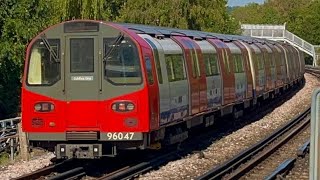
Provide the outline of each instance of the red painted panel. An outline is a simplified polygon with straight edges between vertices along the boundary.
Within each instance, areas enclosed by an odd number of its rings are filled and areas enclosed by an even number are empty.
[[[207,110],[208,106],[207,94],[206,71],[205,63],[203,57],[202,52],[199,45],[196,43],[192,41],[193,45],[197,48],[196,49],[198,57],[200,72],[200,77],[198,78],[200,98],[200,112]]]
[[[66,103],[66,123],[68,128],[90,127],[97,127],[98,125],[99,107],[99,102],[84,102],[86,103],[79,101],[71,101]]]
[[[215,47],[217,51],[219,59],[219,63],[221,68],[221,72],[223,88],[223,94],[222,105],[226,105],[235,102],[235,78],[232,63],[229,64],[230,72],[228,72],[228,67],[225,63],[224,61],[228,62],[228,60],[224,59],[225,55],[224,56],[225,52],[230,62],[231,58],[231,52],[227,45],[225,43],[218,39],[207,39],[207,41]]]
[[[200,77],[197,77],[197,83],[199,87],[199,92],[200,108],[200,112],[206,111],[208,106],[207,101],[207,91],[206,76],[206,72],[205,61],[204,63],[202,52],[199,45],[192,40],[188,38],[184,38],[186,42],[187,40],[194,48],[196,50],[198,62],[199,64],[200,73]]]
[[[149,132],[149,120],[148,116],[149,112],[149,107],[147,101],[147,89],[145,89],[105,101],[80,101],[74,104],[74,108],[79,109],[76,111],[66,113],[67,102],[36,94],[23,88],[22,91],[22,127],[25,132],[62,132],[74,130],[75,131],[89,131],[114,132]],[[112,109],[112,103],[124,100],[133,102],[136,108],[134,111],[125,113],[115,112]],[[52,102],[55,106],[55,110],[50,113],[43,113],[35,112],[33,108],[36,102]],[[91,104],[97,104],[99,113],[94,120],[86,114],[91,114],[89,109],[85,107]],[[42,127],[32,127],[32,118],[38,118],[43,119],[44,123]],[[81,120],[77,121],[74,127],[68,127],[69,118],[75,119],[81,117]],[[137,123],[136,126],[131,126],[126,123],[126,119],[135,119]],[[88,122],[93,120],[97,121],[97,126],[94,127]],[[54,122],[55,126],[50,128],[49,124],[50,122]]]

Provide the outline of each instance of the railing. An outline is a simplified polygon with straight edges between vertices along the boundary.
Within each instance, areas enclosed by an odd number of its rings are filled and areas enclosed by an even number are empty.
[[[320,46],[315,46],[296,35],[286,30],[285,24],[283,25],[258,25],[244,24],[240,26],[243,31],[242,35],[260,38],[271,39],[269,40],[283,41],[287,42],[295,46],[306,53],[313,57],[314,60],[313,65],[317,66],[319,64],[318,61],[320,61]]]
[[[19,152],[19,145],[18,147],[19,142],[18,131],[18,124],[20,123],[21,119],[21,117],[15,117],[17,118],[13,118],[0,120],[0,152],[5,152],[3,151],[9,150],[10,152],[10,159],[13,160],[14,160],[14,155],[17,149]]]

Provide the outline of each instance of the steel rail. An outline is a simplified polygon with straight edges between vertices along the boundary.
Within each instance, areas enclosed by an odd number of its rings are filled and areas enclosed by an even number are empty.
[[[105,175],[97,179],[100,180],[120,179],[131,179],[139,175],[147,172],[164,164],[175,159],[180,157],[182,155],[175,151],[174,152],[170,152],[161,156],[156,158],[149,161],[143,162],[133,166],[129,167],[125,167],[118,170]]]
[[[230,173],[241,165],[246,163],[251,158],[256,155],[273,142],[282,136],[287,132],[289,131],[303,120],[306,119],[307,115],[310,114],[311,110],[309,106],[302,114],[298,115],[292,120],[290,121],[271,135],[252,146],[248,149],[242,152],[230,160],[215,168],[210,170],[204,174],[196,178],[197,179],[220,179],[224,176]],[[249,166],[247,167],[243,167],[235,173],[234,174],[230,179],[237,178],[238,176],[237,174],[241,175],[242,174],[254,165],[254,163],[250,164],[244,166]],[[310,121],[310,117],[309,119],[299,126],[296,130],[301,130],[301,128],[304,128]],[[287,137],[289,138],[288,136],[293,137],[298,131],[296,132],[291,132]],[[276,146],[278,147],[286,141],[282,141],[284,142],[279,142]],[[263,155],[266,157],[270,152]],[[261,160],[257,160],[257,162],[259,161]]]
[[[69,159],[69,160],[64,161],[57,164],[51,165],[49,166],[35,171],[13,179],[16,180],[26,180],[35,179],[39,179],[40,177],[47,176],[53,172],[57,171],[58,169],[62,169],[63,167],[68,165],[69,164],[73,161],[73,159]]]

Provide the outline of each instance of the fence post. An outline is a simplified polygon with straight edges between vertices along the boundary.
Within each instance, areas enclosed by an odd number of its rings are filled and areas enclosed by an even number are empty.
[[[18,130],[19,138],[20,150],[21,156],[23,160],[29,160],[28,145],[27,136],[26,138],[26,133],[22,131],[22,128],[21,123],[18,123]]]
[[[10,157],[11,161],[14,161],[14,152],[15,154],[14,149],[14,138],[10,138]]]

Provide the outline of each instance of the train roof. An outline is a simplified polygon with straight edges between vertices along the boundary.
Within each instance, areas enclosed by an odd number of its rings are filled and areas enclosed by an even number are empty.
[[[200,31],[183,29],[173,28],[164,27],[158,26],[144,25],[140,24],[124,23],[113,23],[119,25],[126,29],[134,31],[138,34],[141,33],[153,35],[158,36],[162,36],[181,35],[190,37],[195,39],[199,38],[201,39],[212,38],[216,38],[225,41],[229,41],[240,40],[248,43],[252,43],[256,42],[261,43],[270,43],[274,42],[269,40],[257,38],[254,38],[249,36],[233,35],[229,35],[216,33]]]

